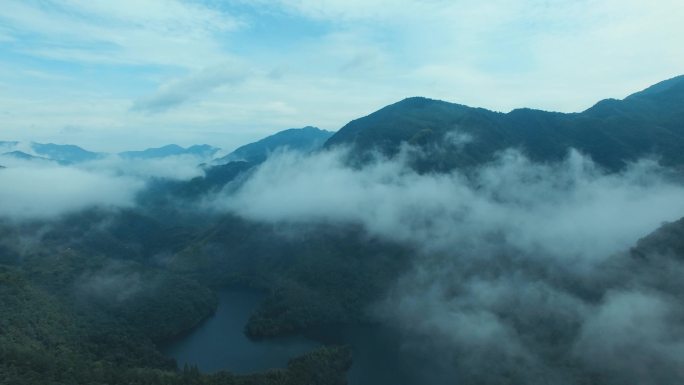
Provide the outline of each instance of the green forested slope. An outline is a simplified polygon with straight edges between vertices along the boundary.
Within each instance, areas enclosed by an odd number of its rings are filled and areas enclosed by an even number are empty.
[[[510,148],[520,149],[534,161],[555,161],[563,158],[571,147],[589,155],[599,164],[611,170],[621,169],[627,162],[646,156],[657,155],[665,165],[681,167],[684,163],[684,77],[680,76],[657,84],[622,100],[608,99],[581,113],[566,114],[527,109],[517,109],[505,114],[426,98],[409,98],[381,109],[367,116],[348,123],[326,142],[326,147],[351,146],[353,155],[362,160],[376,151],[389,156],[395,155],[404,144],[416,145],[426,152],[415,161],[420,169],[441,171],[474,166],[490,161],[495,153]]]

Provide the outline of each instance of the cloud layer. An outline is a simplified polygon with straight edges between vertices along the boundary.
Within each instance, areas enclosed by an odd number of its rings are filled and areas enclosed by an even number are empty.
[[[63,214],[75,212],[93,207],[115,208],[134,207],[137,194],[145,189],[149,179],[187,180],[204,175],[204,170],[198,165],[206,159],[190,155],[171,156],[157,159],[124,159],[114,154],[95,160],[68,166],[62,166],[53,161],[42,158],[27,160],[0,155],[0,165],[7,167],[0,170],[0,218],[9,218],[22,220],[37,219],[52,219]]]
[[[676,299],[684,294],[681,283],[666,271],[684,272],[684,262],[667,256],[650,255],[640,260],[625,253],[637,240],[659,227],[662,222],[684,217],[684,183],[649,159],[632,164],[620,173],[608,174],[583,155],[572,150],[561,164],[534,164],[516,151],[507,151],[473,173],[418,174],[406,166],[408,153],[394,160],[380,159],[362,168],[347,167],[344,150],[305,156],[285,153],[267,160],[234,194],[220,197],[215,204],[250,219],[285,225],[296,223],[352,223],[362,225],[370,234],[412,246],[416,251],[412,267],[391,289],[373,311],[377,319],[402,331],[404,348],[428,362],[415,368],[425,383],[446,384],[458,379],[463,384],[569,384],[588,383],[621,384],[633,382],[643,384],[676,383],[684,380],[682,353],[684,346],[683,310]]]
[[[490,237],[504,237],[506,242],[522,250],[553,256],[587,259],[600,258],[627,247],[640,237],[655,229],[662,221],[676,219],[684,213],[684,186],[662,177],[667,173],[654,162],[646,160],[634,164],[620,174],[605,174],[588,158],[573,151],[562,164],[534,164],[516,151],[507,151],[469,177],[457,172],[449,174],[417,174],[403,160],[381,160],[361,169],[346,167],[344,151],[332,151],[310,156],[286,153],[268,160],[242,187],[237,194],[222,204],[250,219],[274,222],[309,222],[322,221],[358,223],[363,225],[373,234],[419,244],[429,250],[446,250],[456,245],[460,248]],[[622,220],[627,208],[634,220]]]
[[[47,166],[32,166],[15,167],[0,169],[0,217],[8,217],[16,219],[30,219],[55,217],[62,214],[96,206],[105,207],[130,207],[134,205],[134,196],[144,185],[141,181],[126,177],[117,177],[71,168],[51,165]]]
[[[157,92],[145,98],[139,100],[135,102],[132,108],[134,111],[151,112],[162,112],[182,104],[194,98],[199,98],[206,97],[208,93],[217,88],[226,85],[236,84],[244,80],[248,73],[240,64],[233,62],[227,62],[220,65],[202,69],[186,77],[172,80],[161,85]]]

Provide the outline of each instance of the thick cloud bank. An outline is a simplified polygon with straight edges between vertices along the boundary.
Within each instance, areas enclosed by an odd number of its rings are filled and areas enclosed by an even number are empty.
[[[159,158],[143,159],[129,159],[123,158],[117,155],[110,155],[104,158],[84,163],[78,165],[79,168],[99,173],[104,172],[115,175],[132,177],[141,179],[154,178],[160,178],[174,180],[187,180],[204,175],[204,171],[199,165],[210,160],[203,157],[191,155],[178,155]]]
[[[347,167],[344,152],[325,152],[310,156],[283,154],[269,159],[234,194],[219,201],[222,207],[251,219],[281,224],[309,222],[358,223],[371,234],[412,245],[417,249],[412,270],[402,276],[375,310],[378,318],[405,332],[405,348],[430,358],[424,374],[426,383],[501,384],[650,384],[684,382],[684,324],[683,287],[672,272],[684,272],[681,259],[655,255],[639,259],[624,252],[640,238],[655,230],[663,222],[684,217],[684,186],[654,161],[644,160],[631,165],[618,174],[605,173],[584,155],[571,151],[561,164],[535,164],[513,150],[501,154],[496,160],[476,170],[446,174],[418,174],[406,166],[405,158],[378,161],[360,168]]]
[[[203,159],[189,155],[171,156],[158,159],[125,159],[115,155],[73,165],[61,165],[56,162],[43,158],[22,159],[5,155],[0,157],[0,164],[6,167],[0,169],[0,218],[9,218],[22,220],[31,219],[52,219],[60,215],[94,207],[131,207],[135,205],[136,195],[145,188],[147,181],[154,179],[187,180],[204,174],[203,169],[199,166]]]
[[[136,192],[142,188],[143,183],[137,180],[125,177],[118,177],[86,171],[74,168],[42,164],[38,166],[29,166],[13,167],[0,170],[0,216],[18,219],[48,218],[69,212],[95,206],[114,207],[127,207],[133,205]]]
[[[661,222],[677,219],[684,214],[684,186],[664,178],[665,172],[655,162],[646,160],[633,165],[620,174],[607,174],[598,169],[591,160],[576,152],[571,152],[563,163],[550,165],[533,164],[518,152],[509,151],[469,176],[456,172],[449,174],[418,174],[401,161],[380,160],[362,169],[346,167],[344,152],[326,152],[311,156],[285,153],[270,159],[256,172],[236,194],[223,202],[225,207],[251,219],[273,222],[311,222],[320,221],[361,223],[372,233],[401,241],[411,241],[431,251],[482,247],[482,239],[501,239],[520,250],[548,257],[600,258],[630,246],[635,240],[655,229]]]

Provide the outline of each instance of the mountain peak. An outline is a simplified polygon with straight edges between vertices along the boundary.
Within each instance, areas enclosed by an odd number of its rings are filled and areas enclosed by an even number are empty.
[[[39,160],[50,161],[52,160],[44,157],[35,156],[22,151],[17,150],[13,150],[15,151],[6,152],[1,155],[5,156],[12,157],[12,158],[24,160]]]
[[[101,154],[85,150],[77,145],[48,143],[47,144],[37,143],[31,143],[31,147],[36,154],[55,160],[63,164],[69,164],[92,160],[99,158]]]
[[[455,103],[453,103],[437,99],[433,99],[425,97],[419,96],[414,96],[412,97],[408,97],[400,101],[390,105],[387,107],[406,109],[417,109],[435,106],[467,107],[467,106]]]
[[[175,144],[169,144],[156,148],[150,148],[138,151],[128,151],[119,153],[119,156],[130,159],[145,159],[160,158],[179,155],[193,155],[210,157],[220,150],[215,147],[206,144],[189,146],[187,149]]]
[[[183,150],[183,147],[180,146],[176,144],[167,144],[169,145],[165,145],[158,148],[152,148],[147,150],[153,150],[157,149],[162,150]]]
[[[655,97],[664,94],[679,93],[684,95],[684,75],[680,75],[675,77],[662,81],[651,86],[639,92],[629,95],[625,100],[636,98],[651,97]]]
[[[262,162],[272,153],[280,149],[286,148],[307,153],[316,150],[324,144],[326,140],[332,136],[333,132],[322,130],[316,127],[311,126],[307,126],[302,128],[292,128],[281,131],[255,142],[240,147],[228,155],[217,160],[218,163],[224,163],[239,160],[243,160],[254,163],[258,163]]]
[[[647,116],[654,121],[660,121],[667,116],[675,116],[684,112],[681,107],[684,106],[684,74],[676,77],[657,83],[641,91],[632,94],[621,100],[612,98],[602,100],[583,112],[584,114],[595,117],[601,117],[616,116],[627,117],[631,119],[640,118]],[[671,121],[681,121],[681,119]]]
[[[411,105],[413,105],[418,106],[428,104],[434,102],[440,102],[437,100],[421,96],[410,96],[412,97],[407,97],[400,101],[394,104]]]
[[[328,132],[328,131],[320,129],[320,128],[313,126],[306,126],[299,129],[295,129],[293,130],[309,131],[324,132]]]

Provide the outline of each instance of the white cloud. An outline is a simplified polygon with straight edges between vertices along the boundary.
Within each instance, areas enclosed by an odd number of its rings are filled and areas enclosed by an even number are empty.
[[[682,315],[677,303],[672,299],[655,292],[623,291],[609,293],[604,300],[588,317],[583,326],[574,351],[591,369],[608,372],[615,381],[625,383],[632,382],[642,384],[657,384],[668,382],[668,377],[674,373],[680,380],[684,375],[684,342],[677,327],[673,327],[672,322]]]
[[[161,85],[157,92],[152,95],[139,100],[135,102],[132,108],[134,111],[153,112],[161,112],[185,103],[189,100],[208,97],[211,91],[219,87],[226,85],[236,84],[242,81],[247,77],[249,72],[240,64],[236,62],[226,62],[219,65],[202,69],[183,78],[174,79]]]
[[[658,2],[601,0],[597,1],[542,1],[514,2],[502,0],[490,2],[472,1],[412,1],[388,2],[383,0],[363,2],[284,0],[280,3],[286,9],[317,20],[324,20],[342,31],[364,31],[357,42],[374,49],[382,56],[392,58],[384,68],[396,82],[392,87],[396,99],[412,95],[421,95],[504,111],[523,106],[572,112],[584,109],[599,100],[608,97],[623,97],[658,81],[680,74],[684,51],[676,49],[676,36],[684,35],[684,26],[679,22],[684,16],[684,9],[675,1]],[[369,87],[378,86],[372,76],[368,76]]]
[[[111,155],[100,159],[79,164],[75,167],[84,170],[95,173],[110,175],[132,177],[138,178],[143,180],[149,178],[161,178],[173,180],[187,180],[204,175],[204,171],[199,165],[210,160],[190,155],[180,155],[149,159],[126,159],[122,158],[117,155]]]
[[[151,159],[125,159],[115,155],[106,156],[99,159],[68,166],[62,166],[53,161],[37,159],[27,160],[0,155],[0,165],[7,167],[0,170],[0,218],[27,219],[50,219],[60,215],[94,207],[114,208],[127,207],[134,207],[136,195],[146,187],[146,182],[153,178],[160,178],[172,180],[188,180],[205,174],[200,164],[209,160],[194,155],[182,155]],[[28,144],[20,143],[8,149],[26,149]]]
[[[418,174],[401,161],[381,160],[361,169],[348,168],[345,164],[344,152],[326,152],[310,156],[286,153],[268,159],[234,196],[226,197],[219,205],[252,219],[274,222],[341,222],[362,224],[371,233],[399,241],[414,242],[429,250],[477,247],[490,237],[499,237],[508,245],[533,255],[582,261],[600,260],[631,245],[635,240],[656,228],[662,221],[675,219],[684,214],[684,187],[661,177],[662,171],[654,162],[644,161],[634,164],[621,174],[604,174],[587,158],[573,151],[561,165],[541,165],[532,163],[518,153],[510,151],[502,154],[498,160],[480,169],[473,178],[456,172],[449,174]],[[626,209],[635,220],[623,221]]]
[[[32,219],[53,218],[59,215],[92,207],[133,207],[135,194],[145,185],[141,181],[126,177],[117,177],[100,174],[77,169],[52,165],[34,164],[30,162],[22,167],[13,167],[0,170],[0,216],[16,219]]]

